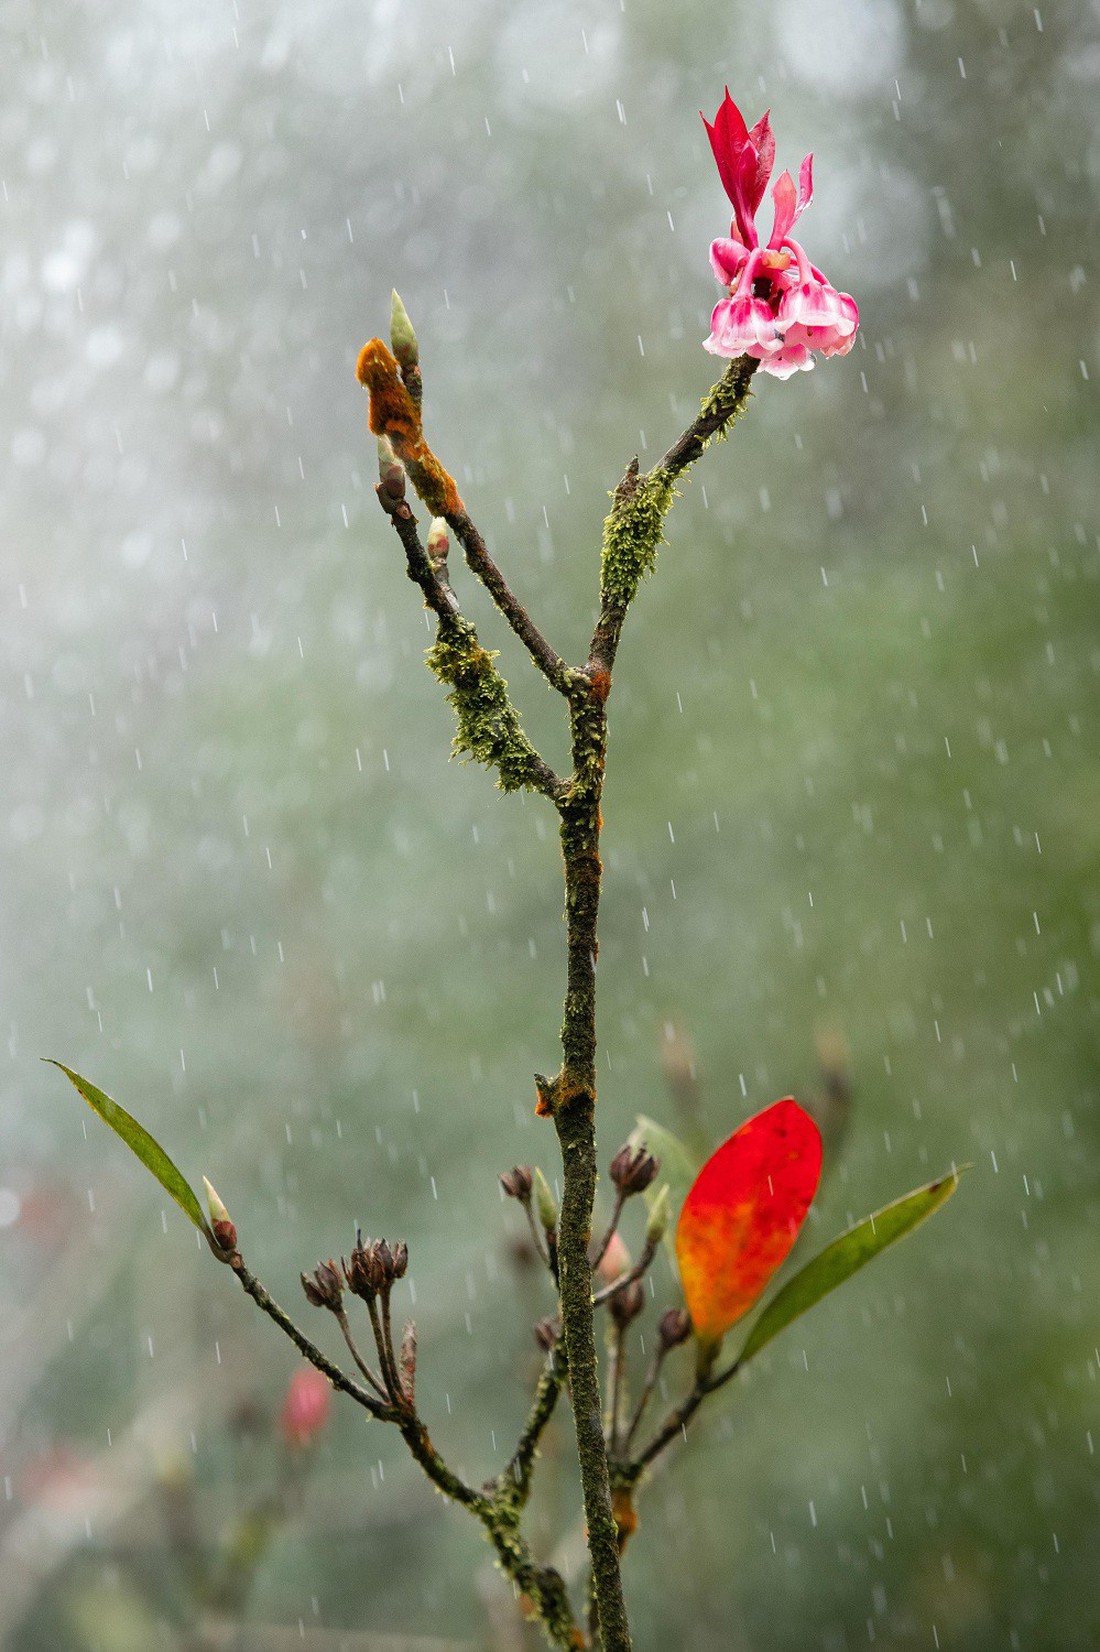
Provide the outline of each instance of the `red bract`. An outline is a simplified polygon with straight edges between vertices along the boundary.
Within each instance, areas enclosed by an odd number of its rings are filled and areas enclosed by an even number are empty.
[[[727,91],[713,124],[704,120],[721,180],[735,211],[729,237],[712,242],[710,264],[728,296],[715,307],[706,349],[725,358],[745,354],[760,361],[762,370],[782,379],[814,365],[813,352],[829,356],[846,354],[852,347],[858,323],[858,308],[850,295],[837,292],[790,233],[813,197],[812,154],[802,161],[797,188],[788,171],[782,173],[771,190],[775,209],[772,233],[766,246],[761,246],[754,220],[774,166],[775,142],[767,112],[750,131]]]
[[[779,1101],[746,1122],[706,1162],[689,1191],[678,1222],[675,1244],[681,1277],[695,1334],[703,1349],[715,1350],[722,1337],[754,1304],[791,1249],[813,1199],[820,1177],[822,1146],[817,1125],[792,1098]]]
[[[310,1445],[327,1421],[331,1405],[331,1389],[327,1378],[312,1366],[296,1371],[290,1382],[280,1417],[280,1427],[287,1444],[293,1447],[304,1447]]]

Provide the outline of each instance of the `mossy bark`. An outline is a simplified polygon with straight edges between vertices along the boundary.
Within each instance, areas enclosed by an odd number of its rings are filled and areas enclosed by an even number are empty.
[[[574,772],[569,794],[560,807],[565,883],[568,960],[562,1037],[563,1065],[552,1088],[554,1120],[562,1155],[563,1194],[558,1233],[560,1310],[565,1344],[601,1647],[604,1652],[628,1652],[631,1643],[622,1588],[617,1527],[612,1510],[594,1327],[589,1249],[596,1180],[595,1100],[597,930],[602,868],[600,857],[601,800],[606,746],[605,686],[598,674],[581,673],[575,681],[570,698]]]

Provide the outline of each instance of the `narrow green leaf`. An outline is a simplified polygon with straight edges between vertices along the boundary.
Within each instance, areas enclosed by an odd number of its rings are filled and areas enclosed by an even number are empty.
[[[660,1162],[660,1173],[644,1194],[647,1208],[651,1211],[662,1187],[666,1185],[673,1212],[678,1213],[699,1169],[700,1162],[683,1142],[669,1130],[644,1115],[638,1115],[636,1126],[629,1139],[631,1147],[644,1146]],[[671,1258],[676,1257],[673,1246],[675,1223],[671,1221],[665,1233],[665,1241]]]
[[[179,1170],[152,1136],[125,1109],[87,1080],[61,1063],[44,1058],[61,1070],[80,1094],[151,1172],[165,1190],[201,1232],[211,1240],[211,1230],[197,1198]]]
[[[954,1193],[960,1178],[957,1170],[913,1191],[875,1213],[832,1242],[785,1284],[757,1319],[739,1355],[738,1364],[746,1362],[784,1328],[862,1268],[888,1246],[904,1236],[934,1212]]]

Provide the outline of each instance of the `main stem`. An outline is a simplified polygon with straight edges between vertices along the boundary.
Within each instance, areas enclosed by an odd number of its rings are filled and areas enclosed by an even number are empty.
[[[595,1129],[596,1073],[595,973],[598,947],[597,926],[602,870],[599,851],[600,811],[606,744],[605,693],[586,673],[578,673],[570,695],[574,768],[573,784],[561,808],[568,950],[567,985],[562,1033],[563,1067],[552,1087],[552,1106],[563,1162],[563,1195],[559,1221],[560,1305],[602,1652],[629,1652],[631,1643],[623,1595],[617,1526],[613,1515],[597,1367],[589,1252],[597,1170]]]
[[[597,928],[602,869],[599,851],[607,737],[606,700],[626,612],[642,578],[651,570],[676,480],[744,409],[758,362],[744,357],[732,361],[705,401],[701,412],[649,474],[640,477],[636,459],[618,486],[605,528],[600,611],[586,668],[566,680],[572,735],[573,777],[559,804],[565,877],[568,965],[562,1037],[563,1063],[558,1077],[541,1093],[540,1110],[552,1110],[563,1160],[563,1198],[559,1221],[560,1306],[592,1568],[592,1587],[601,1652],[629,1652],[631,1643],[622,1588],[619,1535],[613,1512],[597,1367],[589,1252],[597,1170],[595,1133]]]

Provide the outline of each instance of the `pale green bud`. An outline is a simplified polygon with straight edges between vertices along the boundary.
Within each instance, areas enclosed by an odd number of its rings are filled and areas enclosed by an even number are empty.
[[[445,518],[439,517],[433,517],[426,543],[426,548],[429,559],[434,563],[443,560],[447,556],[450,543],[448,525]]]
[[[646,1245],[655,1248],[662,1240],[667,1229],[670,1213],[670,1201],[669,1190],[667,1184],[661,1187],[650,1208],[645,1233]]]
[[[219,1248],[224,1251],[235,1251],[237,1243],[236,1231],[227,1209],[209,1180],[204,1175],[203,1180],[206,1193],[212,1232]]]
[[[404,371],[418,366],[418,344],[415,332],[403,302],[395,289],[392,294],[391,311],[391,346],[395,357]]]
[[[388,437],[383,435],[377,438],[378,463],[380,483],[380,493],[384,504],[394,504],[405,498],[405,473],[404,468],[396,455]]]
[[[541,1169],[536,1168],[534,1172],[534,1188],[537,1212],[543,1227],[548,1231],[556,1229],[558,1218],[558,1207],[552,1191]]]

